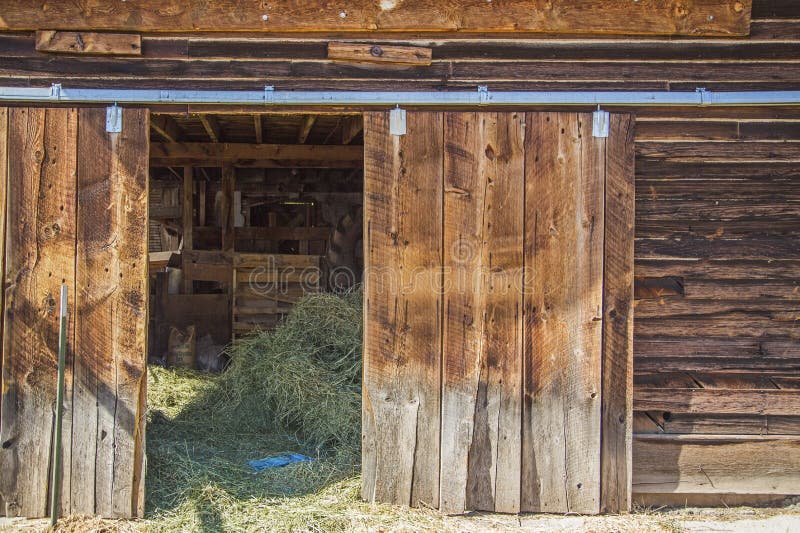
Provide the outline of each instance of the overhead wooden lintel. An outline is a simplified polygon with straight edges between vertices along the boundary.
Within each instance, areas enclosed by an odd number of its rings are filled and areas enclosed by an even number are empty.
[[[418,66],[429,66],[432,61],[432,48],[413,46],[394,46],[378,44],[349,43],[345,42],[329,42],[327,49],[328,59],[342,61],[366,63],[392,64]]]
[[[35,41],[35,49],[40,52],[95,55],[142,55],[141,35],[136,34],[118,34],[72,31],[41,30],[36,32]]]
[[[282,3],[278,6],[265,6],[257,1],[239,2],[231,10],[231,2],[202,2],[202,9],[194,3],[177,0],[143,0],[139,2],[119,2],[115,0],[96,0],[88,10],[79,2],[1,2],[0,31],[36,31],[41,21],[47,21],[48,26],[75,31],[203,32],[216,31],[309,32],[423,32],[427,31],[634,34],[713,36],[748,35],[753,0],[684,0],[678,4],[665,0],[633,2],[629,0],[606,0],[598,2],[575,2],[571,0],[555,0],[533,3],[528,0],[509,0],[502,2],[488,2],[484,0],[459,0],[455,2],[431,2],[427,0],[351,0],[345,4],[317,1]]]
[[[287,167],[332,168],[355,168],[361,166],[363,159],[363,147],[356,145],[306,145],[231,143],[151,143],[150,162],[153,167],[190,165],[195,166],[219,166],[226,163],[236,166],[274,168]]]

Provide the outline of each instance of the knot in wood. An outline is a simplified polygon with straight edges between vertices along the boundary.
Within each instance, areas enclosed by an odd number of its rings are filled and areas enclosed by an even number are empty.
[[[381,47],[377,45],[370,47],[370,52],[371,56],[376,57],[380,57],[383,55],[383,51]]]

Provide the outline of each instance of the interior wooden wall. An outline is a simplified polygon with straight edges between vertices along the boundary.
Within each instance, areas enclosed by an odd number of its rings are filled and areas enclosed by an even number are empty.
[[[800,381],[800,328],[797,323],[800,289],[800,107],[724,108],[618,108],[637,114],[636,151],[636,275],[641,278],[664,278],[636,306],[634,354],[637,416],[634,458],[634,491],[663,502],[667,494],[713,494],[732,502],[731,494],[755,495],[797,493],[800,470]],[[791,0],[755,0],[749,38],[593,37],[528,35],[378,34],[257,35],[253,34],[143,34],[141,57],[56,56],[35,51],[33,32],[0,32],[0,85],[45,86],[54,81],[70,86],[260,89],[267,83],[283,89],[331,89],[392,90],[400,84],[407,89],[473,89],[481,83],[493,89],[566,90],[614,89],[635,90],[766,90],[797,89],[800,81],[800,4]],[[430,66],[361,65],[327,60],[327,43],[334,40],[419,45],[433,49]],[[170,108],[177,113],[191,109],[185,106]]]

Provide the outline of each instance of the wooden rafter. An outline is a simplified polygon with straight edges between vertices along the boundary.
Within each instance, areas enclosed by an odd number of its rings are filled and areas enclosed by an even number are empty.
[[[218,121],[216,117],[212,115],[202,114],[198,116],[208,135],[212,142],[217,143],[221,142],[222,138],[221,129]]]
[[[182,133],[180,128],[174,119],[168,115],[151,115],[150,126],[162,137],[169,142],[179,142]]]
[[[123,3],[115,0],[94,0],[89,10],[80,2],[28,2],[18,1],[2,1],[0,31],[27,31],[41,29],[40,22],[46,20],[49,27],[65,30],[110,31],[186,31],[334,32],[415,31],[586,33],[610,34],[719,35],[748,35],[753,0],[684,0],[679,4],[665,0],[634,2],[627,0],[605,0],[601,2],[575,2],[571,0],[552,0],[548,2],[464,0],[454,2],[357,0],[341,3],[316,1],[281,3],[280,7],[264,7],[261,2],[150,0]]]
[[[322,144],[327,145],[334,137],[337,132],[341,130],[343,120],[342,117],[339,117],[334,127],[330,131],[325,138]]]
[[[298,133],[297,144],[304,144],[306,141],[310,132],[313,127],[316,120],[316,115],[307,115],[304,119],[301,125],[300,129]]]
[[[263,143],[263,128],[261,116],[260,114],[255,114],[253,117],[256,142],[259,144]]]
[[[355,137],[363,130],[363,121],[361,116],[349,116],[342,120],[342,144],[350,144]]]

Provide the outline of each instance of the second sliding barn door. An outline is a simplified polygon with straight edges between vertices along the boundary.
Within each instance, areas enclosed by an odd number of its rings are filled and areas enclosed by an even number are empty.
[[[68,287],[65,386],[61,440],[60,515],[84,514],[128,518],[144,514],[144,446],[146,381],[148,168],[149,122],[147,109],[123,109],[120,132],[107,132],[105,108],[0,108],[0,253],[3,257],[2,336],[2,393],[0,409],[0,515],[36,518],[50,515],[52,445],[56,437],[54,429],[59,337],[59,298],[62,284]]]
[[[572,512],[624,511],[630,504],[630,417],[633,254],[633,182],[632,117],[612,114],[609,137],[593,137],[591,113],[476,113],[408,112],[406,135],[390,135],[389,112],[365,114],[365,297],[363,491],[364,499],[436,507],[452,513],[466,510]]]

